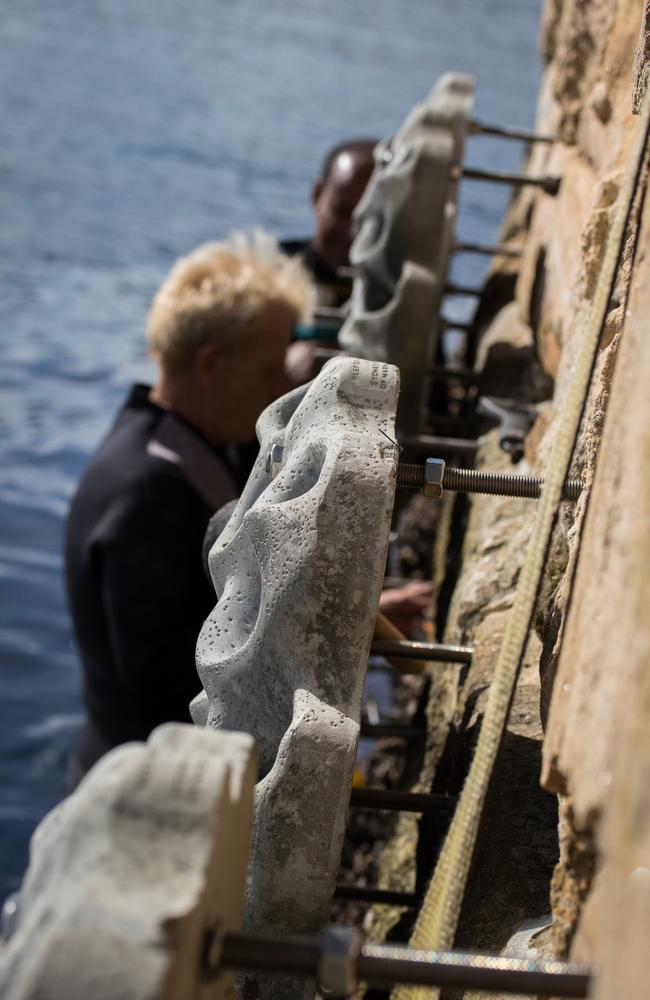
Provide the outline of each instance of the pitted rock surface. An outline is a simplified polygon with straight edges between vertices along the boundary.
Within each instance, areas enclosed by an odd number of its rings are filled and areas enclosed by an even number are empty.
[[[18,927],[0,951],[0,994],[7,1000],[185,1000],[205,996],[200,964],[206,932],[219,923],[225,931],[239,929],[251,826],[256,765],[253,741],[246,734],[211,732],[180,724],[169,724],[156,729],[146,744],[127,744],[112,751],[93,768],[73,795],[47,816],[32,838],[30,864],[21,890]],[[235,1000],[233,976],[222,972],[212,985],[210,997]]]
[[[260,751],[263,780],[258,784],[253,847],[245,917],[246,927],[285,932],[315,930],[325,921],[340,857],[358,738],[362,692],[385,566],[395,484],[397,450],[392,442],[399,381],[396,367],[343,357],[330,362],[308,388],[298,390],[266,411],[257,425],[262,455],[237,508],[210,553],[210,567],[219,601],[200,634],[196,662],[206,693],[191,706],[195,720],[212,728],[242,729],[254,736]],[[284,445],[282,468],[273,481],[263,467],[271,443]]]
[[[435,358],[439,329],[439,313],[454,236],[457,207],[457,183],[451,171],[461,163],[473,100],[473,79],[463,74],[447,74],[440,79],[426,100],[413,109],[390,144],[377,147],[375,171],[355,214],[359,229],[351,250],[351,260],[357,269],[348,316],[339,334],[340,343],[351,353],[400,365],[404,398],[410,405],[400,407],[398,423],[401,428],[415,431],[427,386],[421,374]]]

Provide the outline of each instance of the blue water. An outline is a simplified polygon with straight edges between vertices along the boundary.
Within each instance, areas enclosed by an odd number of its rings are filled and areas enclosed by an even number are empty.
[[[61,538],[66,506],[80,473],[132,380],[151,377],[142,334],[149,298],[175,257],[205,239],[222,237],[233,228],[264,227],[286,237],[310,233],[309,190],[320,159],[330,144],[352,134],[388,136],[441,72],[458,68],[478,76],[478,114],[486,120],[531,125],[540,67],[536,49],[539,13],[537,0],[373,0],[372,4],[337,0],[73,0],[4,0],[0,17],[0,90],[5,104],[0,124],[0,388],[0,900],[18,881],[26,863],[28,838],[37,822],[62,794],[66,756],[80,721],[79,672],[62,591]],[[468,183],[463,190],[460,232],[466,239],[491,240],[496,236],[507,193],[490,186]],[[497,140],[474,139],[467,162],[507,169],[518,166],[520,148]],[[461,257],[454,277],[473,284],[485,265],[481,259]]]

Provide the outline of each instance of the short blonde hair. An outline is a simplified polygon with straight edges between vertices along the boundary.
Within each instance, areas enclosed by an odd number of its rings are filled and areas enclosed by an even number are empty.
[[[189,368],[198,348],[205,342],[214,342],[232,353],[245,348],[253,339],[268,306],[272,304],[284,305],[299,323],[308,321],[313,310],[314,289],[306,271],[297,258],[290,258],[280,252],[275,238],[257,229],[250,238],[237,232],[226,241],[205,243],[176,262],[154,299],[149,316],[147,331],[151,354],[166,373],[181,373]]]

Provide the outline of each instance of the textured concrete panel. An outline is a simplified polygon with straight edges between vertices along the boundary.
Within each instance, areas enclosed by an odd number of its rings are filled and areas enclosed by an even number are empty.
[[[377,165],[364,195],[355,213],[358,229],[350,254],[351,260],[360,273],[355,277],[353,303],[369,311],[383,307],[393,295],[405,261],[411,260],[435,274],[439,272],[447,237],[446,210],[452,188],[458,186],[449,176],[454,163],[453,154],[454,143],[450,131],[434,128],[431,132],[401,140],[399,132],[385,154],[390,158],[382,165]]]
[[[376,168],[355,214],[359,229],[351,250],[351,260],[357,269],[348,316],[339,334],[340,343],[351,353],[400,365],[403,401],[398,417],[400,429],[417,430],[412,414],[419,413],[426,387],[422,371],[434,360],[439,332],[439,314],[454,236],[459,182],[452,178],[452,169],[461,163],[473,100],[473,79],[463,74],[447,74],[437,83],[426,100],[413,109],[393,139],[376,150]]]
[[[285,932],[317,929],[325,920],[339,861],[357,744],[362,692],[385,564],[395,485],[396,450],[392,442],[399,381],[398,370],[388,365],[347,358],[331,361],[307,389],[297,390],[259,420],[261,457],[237,509],[210,554],[210,566],[219,602],[202,630],[197,647],[197,665],[206,693],[193,704],[194,719],[214,728],[243,729],[256,737],[264,777],[257,789],[255,830],[245,917],[246,926]],[[273,480],[262,468],[271,443],[283,444],[282,468]]]
[[[193,998],[234,998],[234,982],[227,973],[206,984],[200,973],[205,933],[219,923],[231,931],[239,927],[249,845],[256,766],[253,742],[245,733],[215,733],[176,723],[157,728],[147,744],[127,744],[109,753],[88,774],[75,793],[44,819],[32,839],[30,864],[21,890],[18,928],[0,952],[0,994],[7,1000],[189,1000]]]
[[[389,358],[400,368],[400,381],[402,388],[398,413],[399,429],[415,432],[424,423],[428,385],[424,373],[433,360],[429,355],[432,342],[431,334],[437,321],[436,311],[439,307],[440,291],[438,279],[424,268],[407,260],[404,266],[393,296],[384,307],[373,311],[367,311],[362,304],[357,304],[355,296],[362,293],[362,285],[358,282],[353,292],[352,319],[345,327],[345,346],[350,353],[379,361]]]

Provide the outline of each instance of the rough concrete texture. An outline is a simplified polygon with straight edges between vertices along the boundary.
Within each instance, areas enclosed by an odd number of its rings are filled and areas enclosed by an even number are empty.
[[[361,284],[357,283],[353,292],[351,314],[342,331],[342,342],[350,353],[372,360],[384,361],[388,359],[399,367],[402,392],[398,414],[399,429],[414,433],[424,424],[424,412],[428,395],[428,382],[421,376],[431,362],[430,353],[432,338],[437,323],[436,314],[440,300],[440,280],[424,268],[406,261],[393,295],[386,305],[373,311],[367,311],[362,303],[357,305],[356,295],[365,293]]]
[[[340,343],[351,353],[400,365],[404,398],[409,402],[399,412],[399,427],[416,431],[426,388],[421,371],[435,358],[439,324],[439,312],[455,228],[458,182],[451,177],[452,169],[461,163],[473,100],[473,78],[463,74],[443,75],[424,102],[413,109],[389,145],[377,148],[375,171],[355,214],[359,229],[349,256],[357,269],[348,316],[339,334]]]
[[[210,566],[219,602],[202,629],[197,648],[197,666],[207,694],[196,720],[204,717],[208,727],[242,729],[254,735],[260,752],[263,778],[257,788],[255,829],[245,923],[257,929],[297,932],[318,929],[326,918],[340,856],[358,737],[362,690],[385,567],[396,475],[396,449],[392,441],[399,383],[398,370],[388,365],[348,358],[331,361],[309,388],[290,395],[258,423],[262,464],[271,442],[283,445],[282,469],[271,482],[259,463],[237,509],[210,554]]]
[[[206,932],[218,925],[224,930],[239,929],[251,828],[256,762],[253,740],[245,734],[216,733],[171,723],[154,731],[147,744],[128,744],[112,751],[93,768],[73,795],[46,817],[33,836],[29,867],[21,890],[19,926],[0,952],[0,991],[5,1000],[180,1000],[236,997],[232,975],[223,972],[209,982],[203,978],[201,964]]]

